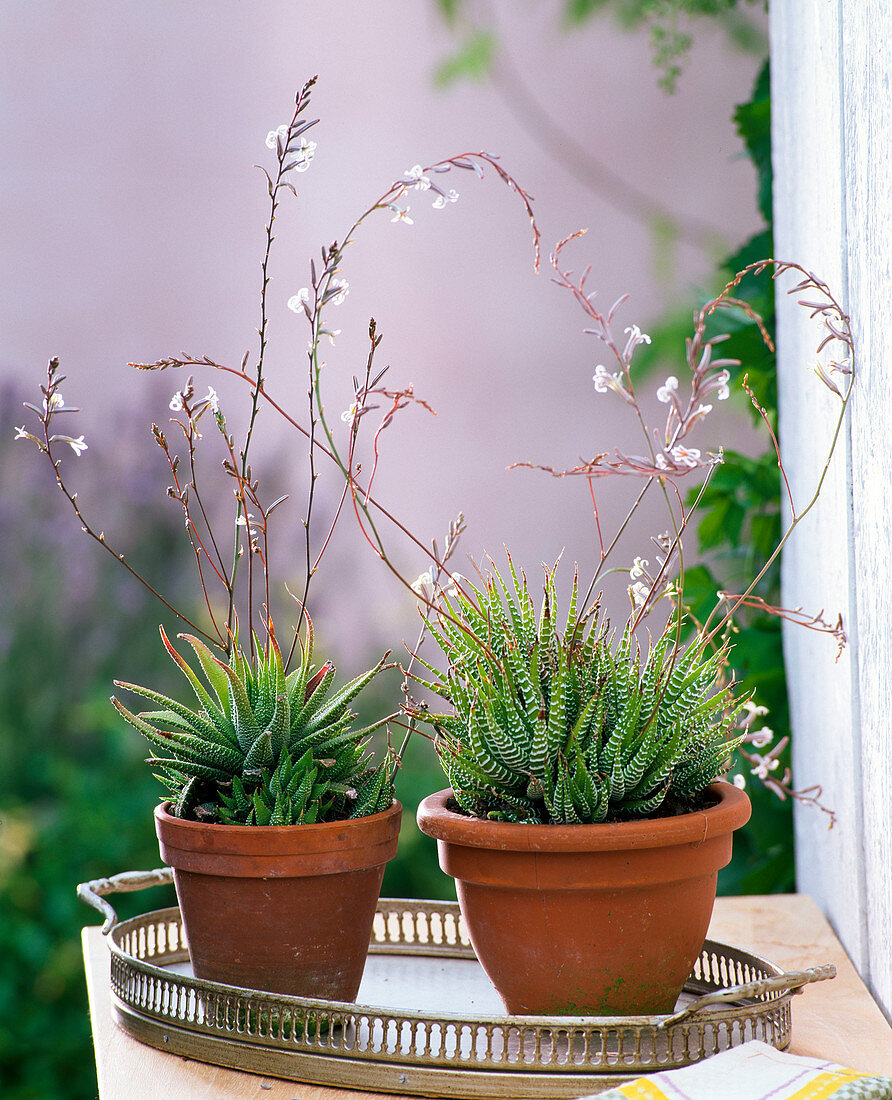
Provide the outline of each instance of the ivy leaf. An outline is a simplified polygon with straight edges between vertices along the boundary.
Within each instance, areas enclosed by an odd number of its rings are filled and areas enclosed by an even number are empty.
[[[780,535],[780,516],[778,511],[771,514],[756,514],[752,516],[750,533],[753,549],[762,558],[768,557],[776,545]]]
[[[772,197],[770,76],[769,66],[766,62],[757,80],[752,99],[748,103],[740,105],[734,113],[734,122],[751,158],[756,166],[759,178],[758,202],[760,211],[768,224],[772,219]],[[772,255],[769,251],[762,255]]]
[[[701,622],[705,621],[716,602],[716,591],[720,587],[710,571],[705,565],[700,564],[686,569],[684,577],[684,603],[690,608],[693,618]]]

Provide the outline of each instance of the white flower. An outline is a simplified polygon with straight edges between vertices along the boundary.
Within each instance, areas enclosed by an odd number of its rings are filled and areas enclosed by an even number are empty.
[[[424,595],[424,587],[432,584],[432,573],[428,570],[421,573],[410,586],[415,593],[419,595]]]
[[[360,407],[358,402],[353,402],[348,409],[341,413],[340,419],[345,422],[352,425],[355,420]]]
[[[645,570],[649,565],[649,561],[646,559],[641,559],[640,557],[636,557],[629,572],[630,579],[634,580],[643,576]]]
[[[83,434],[79,438],[66,438],[66,440],[74,452],[76,456],[80,457],[81,454],[88,449],[88,445],[85,443]]]
[[[742,790],[746,788],[746,782],[745,777],[741,774],[735,774],[732,778],[733,785]]]
[[[265,143],[267,147],[273,150],[277,150],[277,143],[280,136],[283,142],[287,140],[288,130],[287,125],[281,125],[276,130],[272,130],[268,132]]]
[[[621,389],[620,372],[617,372],[611,375],[603,364],[597,364],[593,377],[594,387],[597,393],[606,393],[609,388],[617,392]]]
[[[715,377],[719,385],[716,394],[717,399],[721,401],[728,399],[730,392],[727,382],[730,380],[730,372],[724,369]]]
[[[16,434],[14,438],[16,440],[23,439],[34,439],[35,437],[27,431],[24,425],[20,427],[16,426]]]
[[[431,185],[430,177],[425,176],[421,164],[416,164],[404,173],[404,178],[405,182],[412,182],[415,190],[428,190]]]
[[[404,208],[399,207],[397,204],[393,203],[388,206],[394,212],[394,216],[391,220],[392,223],[403,222],[408,225],[414,224],[414,220],[408,216],[410,208],[408,205]]]
[[[695,468],[699,465],[701,453],[699,449],[693,448],[687,448],[680,445],[673,448],[670,453],[676,464],[685,466],[689,468]]]
[[[255,517],[253,513],[248,512],[247,517],[243,514],[238,516],[236,520],[236,526],[247,527],[252,524],[253,524]]]
[[[595,391],[599,393],[606,393],[609,389],[631,404],[631,397],[624,384],[623,376],[621,372],[610,373],[603,364],[597,364],[593,380]]]
[[[302,136],[299,148],[287,151],[283,159],[288,162],[283,166],[285,171],[294,170],[301,173],[307,170],[314,157],[317,143],[309,140]]]
[[[204,400],[210,407],[213,413],[219,412],[219,400],[217,392],[213,388],[209,386],[207,395],[205,396]]]
[[[459,592],[459,586],[461,582],[467,580],[464,576],[457,572],[451,574],[449,585],[444,590],[446,596],[450,598],[456,597]]]
[[[310,292],[308,287],[304,287],[299,290],[297,294],[290,297],[286,304],[288,309],[294,312],[299,313],[304,312],[304,305],[309,303]]]
[[[347,280],[343,279],[333,279],[329,282],[329,294],[333,291],[338,291],[329,300],[332,305],[338,305],[343,303],[349,291],[349,284]]]
[[[751,769],[751,773],[763,780],[769,778],[769,772],[777,769],[779,765],[779,760],[757,754],[753,754],[752,759],[756,766]]]
[[[456,202],[459,197],[459,193],[453,189],[449,189],[448,193],[441,194],[436,197],[433,203],[433,209],[443,209],[447,204]]]
[[[180,411],[184,408],[183,401],[183,396],[181,392],[176,392],[172,397],[169,403],[169,409],[172,411]]]
[[[57,391],[52,396],[48,402],[45,397],[43,401],[43,406],[45,411],[53,411],[64,406],[64,400],[62,394]]]
[[[624,362],[628,362],[636,346],[642,343],[650,344],[651,340],[650,336],[640,330],[638,325],[632,325],[623,330],[629,337],[623,353]]]
[[[667,460],[664,454],[661,453],[656,455],[655,463],[657,468],[663,470],[667,470],[670,468]]]
[[[754,718],[767,715],[769,712],[767,707],[755,704],[752,699],[748,699],[743,703],[743,707],[747,712],[747,722],[751,722]]]
[[[842,399],[842,394],[839,388],[824,370],[820,363],[817,363],[812,369],[816,376],[821,380],[824,385]],[[831,370],[837,369],[835,365],[831,365]]]
[[[758,748],[764,748],[774,739],[774,731],[765,725],[761,729],[752,734],[748,738],[749,742],[754,746]]]
[[[635,608],[643,606],[646,601],[650,591],[650,586],[645,583],[639,581],[628,587],[628,591]]]
[[[658,400],[662,403],[669,403],[673,392],[677,391],[679,383],[677,376],[668,376],[663,386],[658,389],[657,394]]]
[[[711,404],[706,404],[700,403],[695,411],[694,416],[696,417],[700,416],[704,416],[711,412],[713,407]]]

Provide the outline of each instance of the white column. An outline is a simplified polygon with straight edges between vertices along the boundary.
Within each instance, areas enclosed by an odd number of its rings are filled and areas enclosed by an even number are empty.
[[[892,1016],[892,553],[892,141],[892,7],[884,0],[771,0],[775,253],[778,258],[797,261],[826,281],[853,320],[859,371],[848,425],[818,510],[802,524],[784,558],[784,604],[844,617],[850,645],[836,663],[834,643],[825,636],[790,626],[784,634],[794,733],[795,782],[801,788],[818,782],[839,820],[829,832],[824,815],[802,806],[796,812],[798,889],[816,897],[888,1016]],[[817,329],[802,309],[778,287],[781,441],[796,506],[804,504],[819,473],[838,401],[808,370],[816,362]]]

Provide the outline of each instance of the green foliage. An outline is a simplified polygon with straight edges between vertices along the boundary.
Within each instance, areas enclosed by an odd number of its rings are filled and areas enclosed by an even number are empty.
[[[735,591],[738,580],[756,575],[776,543],[780,521],[780,477],[775,451],[771,443],[755,458],[726,449],[724,463],[716,469],[709,490],[699,507],[698,542],[706,560],[685,572],[684,601],[694,619],[702,622],[714,605],[716,590]],[[795,890],[792,806],[755,780],[747,785],[754,811],[747,825],[735,834],[733,863],[720,873],[719,892],[734,894],[784,892]],[[779,738],[790,731],[780,619],[764,613],[748,610],[739,613],[734,645],[734,668],[741,690],[769,709],[769,723]],[[758,172],[759,207],[769,225],[724,261],[720,272],[726,279],[752,262],[773,255],[770,140],[770,82],[767,62],[757,79],[752,99],[735,111],[736,127]],[[777,430],[777,359],[754,321],[739,312],[724,312],[710,322],[730,334],[722,353],[742,361],[751,388],[773,430]],[[653,370],[669,361],[689,330],[690,316],[681,311],[650,329],[653,345],[639,349],[638,368]],[[734,292],[761,318],[772,340],[775,332],[774,283],[769,277],[743,282]],[[780,572],[777,563],[762,579],[757,594],[773,606],[780,603]],[[790,764],[788,748],[780,756],[780,771]],[[762,414],[747,402],[753,420],[761,424]]]
[[[742,569],[752,577],[774,546],[780,518],[780,479],[774,447],[770,445],[755,459],[726,451],[726,462],[717,472],[718,494],[710,493],[701,506],[699,536],[710,557],[698,575],[685,574],[685,598],[696,614],[697,591],[731,590]],[[757,781],[747,785],[754,811],[748,824],[735,835],[734,862],[720,874],[720,891],[730,893],[790,892],[795,889],[794,848],[791,802],[783,801]],[[780,619],[775,616],[752,611],[741,614],[734,650],[734,666],[742,687],[769,710],[769,722],[778,737],[790,730]],[[752,99],[734,112],[737,129],[758,172],[759,208],[769,225],[726,260],[722,268],[728,277],[750,263],[773,254],[769,68],[767,61],[757,79]],[[773,430],[777,430],[777,363],[753,321],[744,319],[728,329],[730,336],[722,351],[744,363],[749,383]],[[775,331],[774,283],[770,278],[746,281],[735,291],[761,318],[773,340]],[[777,565],[764,576],[757,594],[773,605],[780,604],[780,573]],[[788,748],[780,757],[780,770],[790,765]],[[745,522],[737,523],[742,508],[746,513]],[[753,418],[761,421],[760,413],[751,407]],[[733,518],[725,527],[721,513]]]
[[[644,25],[649,31],[654,65],[659,73],[659,85],[669,93],[674,90],[693,42],[692,35],[687,27],[691,20],[701,17],[710,17],[724,28],[730,39],[738,48],[750,51],[763,51],[764,45],[761,33],[740,14],[738,0],[564,0],[564,21],[570,29],[582,25],[609,8],[621,26],[631,29]],[[757,0],[746,0],[751,4]]]
[[[772,203],[770,71],[767,61],[757,79],[751,101],[737,108],[734,117],[738,132],[757,170],[759,208],[767,223],[767,228],[755,235],[724,261],[720,271],[727,279],[751,263],[774,255],[773,235],[771,229]],[[777,428],[777,362],[773,348],[768,346],[754,321],[738,313],[722,313],[722,323],[730,338],[722,351],[744,363],[749,384],[759,402],[765,409],[773,430]],[[775,334],[774,283],[767,275],[758,280],[745,280],[735,291],[736,296],[747,303],[760,318],[773,342]],[[777,508],[778,489],[765,504]],[[753,408],[753,417],[759,420],[760,414]]]
[[[440,760],[458,803],[471,815],[505,821],[543,823],[588,823],[653,815],[667,798],[676,803],[693,797],[722,772],[735,743],[729,740],[736,704],[732,687],[720,685],[726,651],[706,654],[698,643],[681,651],[674,621],[642,659],[628,624],[619,642],[594,610],[584,622],[577,618],[577,591],[575,581],[564,633],[558,630],[553,571],[548,574],[538,623],[525,578],[519,579],[509,557],[511,589],[494,567],[484,589],[455,590],[454,602],[445,596],[437,622],[427,624],[450,663],[445,681],[424,684],[453,705],[454,714],[418,714],[436,730]]]
[[[489,31],[480,29],[473,29],[467,35],[456,52],[442,61],[435,70],[434,81],[439,87],[446,87],[462,79],[468,79],[479,82],[489,76],[497,46],[495,35]]]
[[[738,0],[564,0],[564,14],[568,23],[581,24],[608,8],[612,8],[616,17],[624,26],[633,27],[647,20],[676,18],[680,15],[693,16],[716,16],[735,7]]]
[[[423,798],[443,786],[443,773],[436,756],[431,752],[427,737],[413,736],[404,748],[399,779],[399,796],[404,808],[397,857],[386,865],[381,896],[397,898],[415,898],[455,900],[456,896],[454,880],[441,872],[438,863],[436,841],[419,830],[415,821],[417,807]]]
[[[461,9],[462,0],[436,0],[436,3],[443,17],[449,25],[454,24],[458,17]]]
[[[77,529],[58,519],[56,489],[43,471],[21,461],[21,447],[7,430],[0,437],[0,514],[11,537],[0,539],[0,788],[0,1062],[0,1092],[5,1100],[90,1100],[97,1092],[80,937],[82,927],[99,919],[76,898],[76,883],[161,864],[151,816],[160,788],[145,764],[145,742],[129,733],[108,704],[109,685],[122,668],[140,668],[144,678],[168,694],[176,694],[176,671],[151,628],[158,610],[107,554],[99,553]],[[129,513],[106,515],[109,530],[127,524],[134,562],[151,575],[171,578],[179,599],[186,602],[190,563],[178,512],[157,497],[153,480],[118,444],[113,459],[92,446],[90,466],[78,467],[80,496],[85,508],[113,478]],[[388,867],[390,896],[435,897],[452,883],[437,869],[434,843],[420,836],[413,823],[415,805],[434,785],[435,760],[412,744],[400,779],[408,840]],[[111,898],[122,919],[177,903],[171,886]],[[354,702],[363,724],[386,712],[385,677],[376,677]],[[0,423],[12,424],[22,396],[0,392]],[[119,437],[134,438],[140,429],[124,421]],[[429,760],[427,771],[418,763],[425,754]]]
[[[772,202],[771,128],[770,72],[767,61],[757,79],[752,98],[748,102],[738,106],[733,116],[738,132],[757,171],[758,177],[758,201],[759,209],[767,224],[771,224],[773,216]],[[731,266],[737,261],[730,261],[726,266]],[[760,253],[765,257],[772,253]]]
[[[138,738],[124,736],[107,703],[108,686],[118,661],[137,664],[164,685],[167,663],[142,627],[148,607],[107,555],[97,555],[79,532],[55,521],[55,487],[21,460],[21,447],[6,428],[0,441],[0,511],[8,537],[0,539],[0,868],[0,1092],[5,1100],[88,1100],[97,1094],[80,940],[81,926],[94,921],[75,893],[76,883],[126,870],[159,866],[158,848],[150,820],[157,787],[143,761]],[[113,469],[103,466],[98,449],[91,468],[122,480],[148,533],[136,557],[150,557],[152,567],[177,579],[185,573],[177,517],[144,496],[141,471],[126,468],[126,450],[119,447]],[[172,888],[157,888],[142,895],[122,897],[118,910],[123,916],[176,903]],[[0,422],[8,426],[20,401],[0,396]],[[96,487],[85,468],[80,487],[85,506]]]
[[[738,580],[755,576],[776,543],[780,520],[780,474],[771,442],[754,458],[726,449],[724,463],[716,469],[709,490],[699,507],[698,542],[706,560],[685,572],[684,600],[694,619],[702,622],[714,605],[716,590],[735,591]],[[795,889],[792,806],[755,780],[747,784],[754,811],[748,824],[735,834],[733,862],[720,873],[719,891],[731,894],[789,892]],[[780,619],[748,609],[739,613],[732,661],[741,690],[769,709],[769,723],[779,738],[790,731]],[[769,225],[723,262],[720,274],[726,279],[752,262],[773,255],[769,69],[766,62],[756,82],[752,99],[735,111],[735,124],[758,173],[759,208]],[[741,313],[724,311],[710,323],[730,334],[722,353],[743,363],[747,381],[773,429],[777,430],[777,367],[775,353],[766,344],[755,322]],[[681,310],[650,329],[653,344],[641,348],[637,360],[638,369],[651,370],[675,361],[675,352],[690,332],[690,314]],[[734,291],[762,320],[772,340],[775,332],[774,283],[769,277],[745,281]],[[777,564],[762,579],[757,594],[772,605],[780,604],[780,572]],[[747,401],[752,419],[761,424],[763,416]],[[780,771],[790,764],[788,748],[780,756]]]
[[[733,548],[738,556],[746,556],[740,573],[747,577],[754,575],[754,566],[769,557],[780,538],[781,524],[779,501],[779,471],[775,454],[767,452],[753,458],[732,450],[725,450],[725,463],[717,467],[710,484],[708,497],[697,529],[700,548],[707,551],[720,547]]]
[[[366,750],[368,735],[386,722],[386,718],[361,729],[352,728],[356,716],[348,706],[381,670],[386,658],[329,697],[336,671],[329,661],[313,672],[313,624],[309,621],[299,666],[286,675],[284,662],[271,622],[265,648],[254,638],[254,657],[246,656],[236,640],[229,664],[216,656],[199,638],[181,633],[193,649],[212,694],[160,629],[165,649],[189,681],[201,707],[197,711],[150,689],[116,680],[116,685],[150,700],[162,708],[134,714],[112,696],[115,709],[162,753],[148,759],[172,794],[175,816],[207,821],[260,826],[320,822],[360,817],[383,811],[392,804],[394,766],[389,753],[375,769]]]
[[[659,74],[658,83],[666,92],[674,91],[693,41],[688,25],[696,18],[709,17],[724,29],[729,39],[737,48],[761,54],[765,49],[764,37],[760,29],[741,14],[742,3],[737,0],[562,0],[562,22],[570,30],[580,27],[596,16],[609,10],[622,27],[632,30],[644,25],[649,32],[653,62]],[[438,84],[445,85],[462,78],[479,80],[489,75],[498,44],[493,32],[477,27],[470,30],[458,52],[441,64],[434,77]],[[454,29],[460,25],[463,6],[462,0],[435,0],[447,24]],[[745,0],[749,6],[759,0]]]

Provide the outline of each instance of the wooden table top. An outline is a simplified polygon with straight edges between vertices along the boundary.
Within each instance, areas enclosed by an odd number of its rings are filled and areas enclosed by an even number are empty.
[[[803,895],[718,898],[709,932],[710,938],[749,950],[790,971],[831,963],[837,965],[837,979],[808,985],[792,1004],[793,1032],[790,1052],[834,1061],[860,1071],[892,1075],[892,1029],[871,997],[823,915],[811,899]],[[368,1100],[381,1095],[285,1081],[221,1068],[159,1051],[134,1040],[114,1023],[111,1007],[108,950],[98,927],[87,927],[83,933],[85,964],[101,1100],[170,1100],[170,1096],[193,1100]]]

